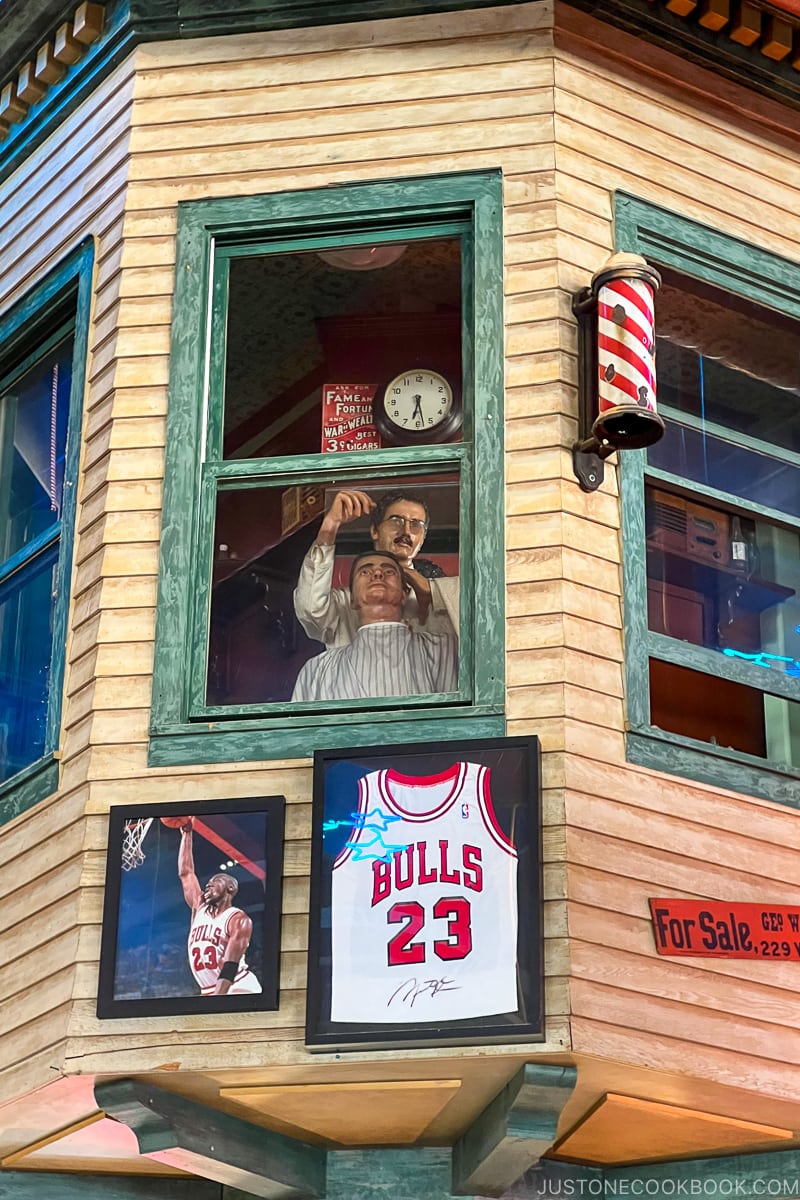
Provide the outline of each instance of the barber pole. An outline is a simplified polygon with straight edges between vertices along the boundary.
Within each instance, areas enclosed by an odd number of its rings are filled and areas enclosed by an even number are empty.
[[[598,415],[591,430],[598,442],[617,448],[640,448],[656,442],[663,434],[664,424],[657,412],[656,399],[654,294],[660,284],[660,275],[640,255],[616,254],[593,277],[591,290],[597,299]]]

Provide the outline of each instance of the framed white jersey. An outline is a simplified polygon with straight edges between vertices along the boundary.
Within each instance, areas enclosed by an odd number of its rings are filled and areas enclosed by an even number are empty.
[[[309,1046],[407,1041],[475,1041],[542,1036],[538,745],[534,738],[346,751],[319,752],[316,759],[307,1040]]]
[[[390,769],[371,773],[359,781],[358,817],[349,840],[333,865],[331,917],[332,939],[332,1020],[373,1022],[463,1019],[516,1009],[517,852],[497,823],[491,799],[489,769],[474,763],[461,761],[438,775],[409,777]],[[389,837],[377,844],[396,847],[377,855],[374,834],[384,829]]]

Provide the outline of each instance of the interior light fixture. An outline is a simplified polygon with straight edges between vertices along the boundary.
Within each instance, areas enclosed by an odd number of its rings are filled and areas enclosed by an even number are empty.
[[[407,248],[406,244],[382,244],[374,246],[360,246],[322,251],[318,251],[318,257],[330,265],[342,269],[354,271],[367,271],[386,267],[399,260]]]

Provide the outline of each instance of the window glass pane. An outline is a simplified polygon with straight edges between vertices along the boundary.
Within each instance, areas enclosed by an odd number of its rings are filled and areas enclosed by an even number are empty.
[[[67,421],[70,394],[73,339],[69,336],[0,392],[0,561],[9,558],[60,519],[63,484]]]
[[[52,598],[55,570],[59,549],[57,541],[25,567],[12,575],[0,587],[0,782],[41,757],[45,744],[52,635]]]
[[[778,765],[800,768],[800,704],[777,697],[763,694],[760,690],[669,663],[650,660],[651,724],[663,730],[764,758]]]
[[[703,422],[708,422],[800,454],[800,424],[797,419],[800,396],[800,323],[778,313],[663,268],[663,283],[657,295],[657,357],[659,400]]]
[[[240,487],[220,491],[217,504],[207,694],[209,705],[234,705],[295,700],[350,701],[377,696],[405,696],[457,690],[459,555],[459,483],[454,473],[374,481],[319,487],[313,485]],[[314,544],[339,517],[343,518],[326,546]],[[349,583],[355,556],[368,551],[370,556],[357,564],[351,599]],[[396,561],[374,554],[375,549],[394,555]]]
[[[660,403],[679,411],[685,418],[669,416],[665,437],[648,451],[648,463],[671,473],[800,517],[800,460],[791,458],[800,453],[800,324],[781,314],[665,269],[657,301],[657,361]]]
[[[686,498],[654,486],[645,487],[646,516],[648,623],[652,631],[720,651],[725,655],[752,662],[760,668],[800,678],[800,535],[797,531],[708,505],[704,500]]]
[[[800,519],[800,467],[777,456],[747,448],[708,431],[688,427],[668,416],[665,434],[661,441],[648,449],[648,464],[691,481],[724,491]],[[800,412],[795,422],[800,426]]]
[[[383,445],[428,444],[460,437],[461,343],[461,254],[458,236],[233,258],[230,265],[225,377],[224,456],[229,459],[378,448]],[[398,373],[410,374],[412,367],[415,375],[391,394],[395,403],[383,432],[373,422],[373,400]]]

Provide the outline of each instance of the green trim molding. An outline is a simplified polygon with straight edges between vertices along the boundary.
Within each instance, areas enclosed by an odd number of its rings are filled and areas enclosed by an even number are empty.
[[[52,753],[19,772],[0,786],[0,827],[14,819],[57,790],[59,775],[59,764]]]
[[[504,732],[504,599],[502,178],[491,171],[179,204],[176,276],[150,751],[150,764],[165,765],[307,757],[314,749],[373,743],[379,733],[389,742],[412,742],[440,738],[501,736]],[[299,707],[288,703],[208,708],[204,703],[214,521],[219,490],[326,481],[357,485],[376,476],[410,479],[434,470],[458,472],[460,503],[461,652],[458,693],[432,698],[411,697],[389,709],[385,701]],[[452,444],[276,458],[224,460],[222,445],[224,330],[229,262],[240,255],[325,247],[361,237],[367,228],[371,238],[413,239],[445,233],[462,239],[464,407],[464,442]],[[209,356],[203,331],[210,330],[212,342]]]
[[[55,791],[58,781],[58,764],[55,753],[59,745],[67,626],[76,505],[76,489],[86,372],[89,320],[94,259],[94,242],[89,239],[82,243],[58,266],[0,319],[0,364],[8,356],[46,337],[54,322],[61,323],[71,314],[73,329],[73,353],[58,560],[55,575],[55,596],[52,621],[53,633],[45,749],[43,757],[0,785],[0,825],[13,819]]]
[[[800,770],[662,730],[650,723],[649,659],[653,658],[717,676],[790,701],[800,701],[800,680],[764,671],[747,662],[725,658],[711,650],[649,631],[647,613],[644,495],[645,473],[655,481],[675,482],[675,477],[647,467],[647,451],[641,450],[621,454],[620,476],[623,534],[624,630],[628,732],[626,739],[628,760],[639,765],[800,808]],[[739,239],[624,193],[617,193],[615,200],[615,249],[640,254],[657,265],[662,264],[800,320],[800,265]],[[706,489],[688,478],[679,482],[685,493],[735,505],[758,516],[788,518],[753,502]],[[744,446],[762,447],[743,434],[728,434]]]
[[[5,1200],[252,1200],[248,1194],[210,1181],[194,1178],[161,1178],[156,1176],[72,1174],[57,1172],[17,1171],[4,1169],[0,1178],[0,1196]]]

